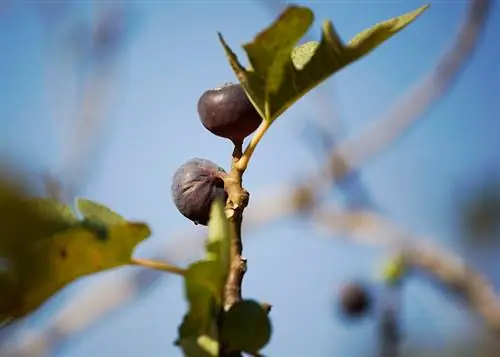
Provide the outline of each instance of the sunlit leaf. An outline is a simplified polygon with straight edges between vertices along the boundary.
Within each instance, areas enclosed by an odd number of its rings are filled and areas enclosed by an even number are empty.
[[[232,350],[239,351],[243,351],[254,354],[260,351],[270,340],[272,331],[272,326],[266,310],[258,302],[251,300],[242,300],[231,307],[228,311],[224,313],[220,332],[221,340],[225,342]]]
[[[110,224],[117,224],[126,222],[127,220],[123,217],[109,208],[99,203],[87,199],[81,198],[76,199],[76,205],[80,213],[88,220],[93,221],[100,222],[107,225]]]
[[[136,245],[148,237],[151,233],[149,227],[143,223],[130,222],[108,227],[104,236],[101,231],[96,232],[89,227],[85,227],[78,224],[71,228],[40,240],[28,241],[23,245],[10,250],[0,250],[0,257],[4,262],[4,269],[0,270],[0,316],[18,318],[30,313],[65,286],[78,278],[128,264]]]
[[[289,5],[280,16],[268,28],[261,32],[250,42],[243,45],[252,68],[245,68],[219,32],[219,38],[232,68],[251,101],[265,120],[272,122],[288,108],[308,92],[336,72],[364,56],[415,20],[429,5],[423,6],[414,11],[378,24],[367,30],[361,32],[345,45],[334,29],[332,22],[328,21],[323,25],[321,40],[307,43],[296,48],[297,44],[307,31],[313,22],[313,13],[309,8],[295,5]]]

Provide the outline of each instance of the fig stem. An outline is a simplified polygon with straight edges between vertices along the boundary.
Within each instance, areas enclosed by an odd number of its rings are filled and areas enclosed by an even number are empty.
[[[235,164],[235,168],[242,173],[246,170],[250,159],[256,147],[261,140],[264,135],[270,127],[270,122],[264,119],[259,126],[252,137],[243,154],[239,160]]]
[[[224,290],[224,295],[223,307],[226,312],[242,299],[242,288],[243,278],[246,271],[246,260],[242,255],[243,249],[241,229],[243,218],[243,212],[248,203],[249,194],[242,186],[243,171],[238,169],[237,165],[240,161],[242,157],[242,141],[234,142],[235,145],[232,157],[232,165],[230,171],[224,180],[224,184],[228,197],[226,204],[225,212],[230,224],[231,244],[230,248],[231,252],[231,260],[230,267]],[[241,351],[231,351],[225,344],[221,344],[219,354],[220,357],[242,357]]]
[[[128,264],[138,266],[144,267],[150,269],[157,270],[170,273],[184,277],[186,270],[169,263],[156,261],[147,259],[132,258]]]

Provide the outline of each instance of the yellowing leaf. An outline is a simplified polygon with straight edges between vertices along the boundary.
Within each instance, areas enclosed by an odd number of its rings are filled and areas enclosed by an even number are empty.
[[[332,75],[351,63],[361,58],[415,20],[429,5],[425,5],[414,11],[393,19],[378,24],[371,28],[360,33],[345,45],[335,30],[331,21],[324,23],[320,42],[309,42],[298,47],[294,48],[300,39],[311,25],[313,20],[313,14],[311,10],[304,6],[289,5],[278,19],[243,47],[246,52],[252,67],[247,69],[239,61],[220,33],[219,38],[232,68],[250,100],[265,120],[272,122],[287,109],[308,92]]]
[[[15,318],[22,317],[37,308],[66,285],[81,277],[121,266],[129,263],[133,251],[138,243],[147,238],[151,232],[146,224],[130,222],[107,227],[105,235],[90,228],[79,225],[41,240],[29,241],[20,248],[7,251],[0,251],[0,256],[5,261],[4,268],[0,272],[0,316]]]

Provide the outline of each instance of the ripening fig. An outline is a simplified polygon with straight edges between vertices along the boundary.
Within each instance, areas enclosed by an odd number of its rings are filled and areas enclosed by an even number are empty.
[[[340,304],[341,312],[347,317],[353,318],[362,316],[362,315],[366,314],[371,307],[371,295],[366,287],[359,283],[350,283],[345,285],[342,289],[340,293]]]
[[[222,87],[206,90],[201,96],[198,101],[197,107],[199,116],[204,127],[214,134],[221,137],[227,138],[235,142],[241,142],[249,135],[256,130],[262,121],[262,118],[248,98],[244,90],[240,84],[229,83],[225,83]]]
[[[206,159],[194,158],[181,165],[174,174],[171,189],[172,197],[175,205],[180,213],[197,224],[207,225],[208,223],[211,205],[214,199],[218,197],[222,199],[226,200],[227,196],[224,189],[224,178],[227,174],[224,169],[212,162]]]

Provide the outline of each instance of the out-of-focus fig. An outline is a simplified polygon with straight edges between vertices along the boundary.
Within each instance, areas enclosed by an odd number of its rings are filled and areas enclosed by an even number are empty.
[[[208,223],[211,205],[215,198],[228,199],[224,189],[224,178],[227,174],[224,169],[212,162],[206,159],[194,158],[181,165],[175,173],[173,177],[171,188],[172,197],[175,205],[180,213],[197,224],[207,225]]]
[[[366,287],[359,283],[350,283],[345,285],[342,289],[340,293],[340,304],[341,312],[347,317],[359,317],[365,315],[371,307],[371,295]]]
[[[199,116],[204,127],[214,134],[221,137],[227,138],[235,142],[241,141],[257,129],[262,121],[262,118],[248,98],[244,90],[240,84],[227,83],[218,88],[210,89],[204,92],[199,99],[197,107]]]

